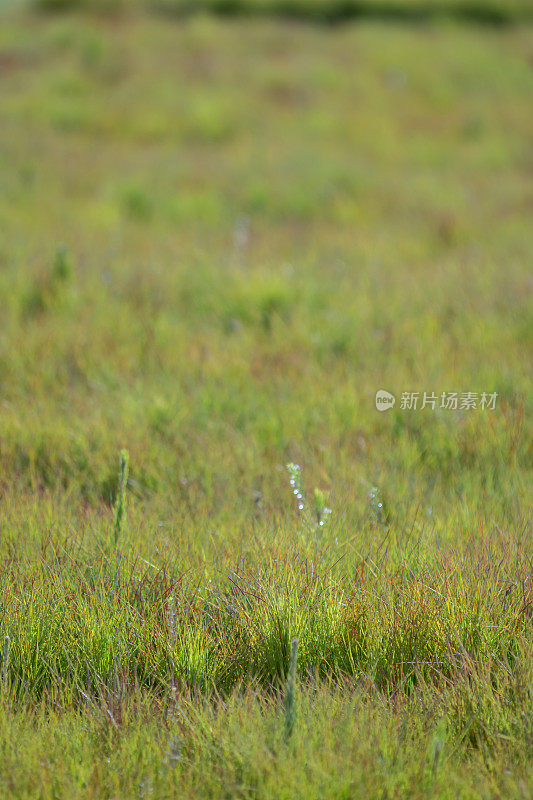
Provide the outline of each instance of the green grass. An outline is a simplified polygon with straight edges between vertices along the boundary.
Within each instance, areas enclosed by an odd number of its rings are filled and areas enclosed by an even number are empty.
[[[213,696],[208,703],[182,696],[177,705],[161,704],[144,695],[132,698],[131,702],[89,703],[83,712],[34,709],[29,726],[26,714],[0,712],[0,729],[8,731],[10,746],[4,759],[3,774],[18,775],[17,796],[72,797],[142,797],[299,798],[406,797],[429,798],[528,797],[530,782],[531,717],[525,719],[521,703],[532,703],[523,683],[531,679],[531,673],[489,681],[474,671],[459,678],[454,692],[444,685],[437,690],[425,687],[414,700],[399,696],[391,703],[367,685],[308,686],[301,692],[298,723],[288,746],[284,740],[279,711],[280,698],[269,698],[254,689],[243,690],[225,701]],[[25,769],[20,771],[20,753],[24,753]],[[501,704],[505,702],[505,718],[502,722]],[[500,723],[498,734],[491,734]]]
[[[0,642],[9,637],[2,668],[0,796],[8,798],[500,798],[530,797],[533,786],[531,499],[532,433],[531,355],[533,346],[530,218],[531,26],[484,26],[434,18],[413,25],[377,18],[331,27],[247,16],[51,14],[23,8],[4,13],[0,30]],[[401,409],[403,391],[441,392],[498,392],[495,410]],[[374,406],[378,388],[396,393],[395,409],[380,414]],[[297,679],[287,687],[292,639],[298,638]],[[295,714],[288,737],[284,701],[292,692]]]

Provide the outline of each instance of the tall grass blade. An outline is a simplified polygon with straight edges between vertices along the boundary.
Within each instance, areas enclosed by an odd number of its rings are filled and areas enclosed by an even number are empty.
[[[122,450],[120,455],[119,464],[119,489],[116,502],[114,526],[114,543],[116,547],[122,536],[125,522],[126,512],[126,494],[129,466],[129,455],[127,450]]]
[[[285,740],[287,741],[291,738],[295,725],[297,713],[296,680],[297,668],[298,638],[293,638],[291,645],[291,652],[290,659],[288,680],[287,680],[284,704]]]

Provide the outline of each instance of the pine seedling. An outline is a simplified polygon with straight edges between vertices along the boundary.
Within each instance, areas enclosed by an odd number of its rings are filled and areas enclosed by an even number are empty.
[[[120,455],[119,464],[119,488],[116,502],[114,526],[114,541],[116,547],[123,533],[126,514],[126,494],[129,466],[129,455],[127,450],[122,450]]]
[[[291,650],[289,668],[289,673],[285,692],[284,705],[285,741],[288,741],[292,735],[296,721],[297,711],[296,683],[297,667],[298,639],[294,638],[291,644]]]

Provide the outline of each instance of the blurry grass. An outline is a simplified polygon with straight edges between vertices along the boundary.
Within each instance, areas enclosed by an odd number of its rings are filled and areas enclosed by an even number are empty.
[[[52,11],[85,10],[115,14],[144,9],[180,16],[209,12],[229,17],[240,16],[269,16],[329,23],[341,22],[346,20],[371,18],[413,22],[430,20],[455,19],[477,23],[502,24],[519,22],[533,19],[533,7],[530,0],[32,0],[36,8]]]
[[[269,15],[323,22],[339,22],[352,19],[372,18],[414,22],[424,20],[453,18],[480,23],[499,24],[531,19],[533,15],[533,8],[530,3],[519,0],[154,0],[154,8],[179,14],[207,11],[229,16],[240,15]],[[55,0],[40,0],[46,3]]]
[[[532,303],[529,189],[531,111],[530,27],[470,28],[450,22],[403,26],[374,20],[334,27],[196,15],[173,21],[155,16],[37,15],[27,11],[6,16],[0,29],[0,155],[2,166],[0,265],[0,640],[11,637],[0,716],[5,758],[0,795],[14,797],[155,797],[529,797],[531,785],[531,627]],[[400,393],[414,391],[498,392],[495,411],[401,410]],[[285,464],[301,463],[304,491],[334,509],[319,536],[309,536],[296,508]],[[299,637],[299,717],[289,748],[284,746],[282,692],[294,636]],[[128,448],[127,517],[121,519],[119,553],[112,544],[118,454]],[[398,405],[383,415],[374,410],[375,391],[395,391]]]

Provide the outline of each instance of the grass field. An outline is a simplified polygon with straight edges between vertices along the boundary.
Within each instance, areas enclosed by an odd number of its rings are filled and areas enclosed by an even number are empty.
[[[49,14],[43,4],[3,3],[0,32],[0,640],[3,649],[0,696],[1,798],[227,798],[335,800],[426,798],[529,798],[533,795],[532,447],[533,280],[531,271],[533,34],[527,3],[513,5],[514,25],[481,24],[479,16],[366,14],[340,25],[317,25],[316,4],[309,0],[291,21],[266,2],[259,17],[244,3],[213,9],[225,14],[183,13],[184,3],[149,3],[153,10],[97,4]],[[376,411],[375,394],[381,388],[396,395],[394,409]],[[289,675],[291,641],[299,642],[294,685]],[[417,409],[404,408],[403,394],[419,392]],[[507,16],[512,3],[493,2]]]

